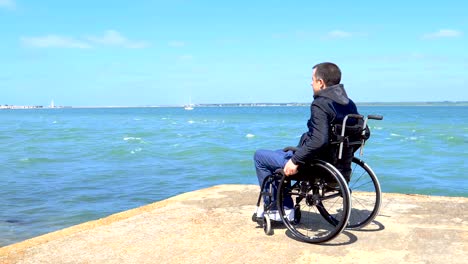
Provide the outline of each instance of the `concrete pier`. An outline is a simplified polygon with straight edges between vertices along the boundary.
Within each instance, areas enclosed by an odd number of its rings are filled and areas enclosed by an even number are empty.
[[[325,244],[317,245],[300,242],[287,236],[287,229],[281,225],[275,227],[274,236],[266,236],[261,228],[251,221],[258,193],[258,186],[250,185],[221,185],[179,195],[172,198],[44,235],[15,244],[0,248],[0,263],[205,263],[384,263],[466,263],[468,254],[468,198],[458,197],[441,197],[384,193],[382,208],[374,223],[360,231],[345,231],[335,239]]]

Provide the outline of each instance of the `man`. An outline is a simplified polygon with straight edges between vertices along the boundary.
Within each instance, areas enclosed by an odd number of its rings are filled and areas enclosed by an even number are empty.
[[[348,98],[344,86],[340,84],[341,78],[341,72],[338,66],[329,62],[324,62],[314,66],[312,74],[313,101],[310,108],[311,112],[311,116],[307,123],[308,131],[302,135],[296,152],[279,150],[274,151],[268,150],[256,150],[254,157],[255,167],[260,186],[266,177],[273,174],[278,169],[283,168],[285,175],[288,176],[296,174],[300,166],[315,158],[329,160],[331,155],[328,146],[329,142],[330,126],[332,124],[341,123],[346,115],[358,113],[356,106],[352,100]],[[288,210],[293,208],[293,200],[289,197],[285,197],[284,205],[289,209],[286,211],[287,217],[293,217],[293,210]],[[274,220],[280,220],[279,215],[273,210],[274,215],[269,216]],[[263,208],[257,209],[257,217],[263,217]],[[272,200],[277,199],[275,194]],[[349,164],[351,160],[347,157]]]

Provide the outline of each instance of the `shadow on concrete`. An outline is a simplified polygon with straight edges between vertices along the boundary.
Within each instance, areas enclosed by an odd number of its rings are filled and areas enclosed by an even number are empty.
[[[276,221],[271,221],[272,235],[274,235],[276,229],[277,230],[284,230],[288,228],[282,223],[284,222]],[[261,222],[257,222],[257,226],[255,228],[263,229]]]
[[[359,229],[345,229],[339,236],[332,240],[319,245],[328,246],[336,246],[349,245],[354,243],[358,240],[357,236],[350,232],[375,232],[384,230],[385,226],[381,222],[374,220],[370,224],[363,228]],[[271,221],[272,233],[273,236],[276,231],[282,232],[284,230],[287,237],[288,237],[299,242],[308,243],[294,236],[290,230],[283,224],[283,222]],[[263,229],[262,225],[258,222],[256,228],[260,228]]]
[[[336,238],[332,240],[325,243],[320,244],[320,245],[325,246],[338,246],[349,245],[354,243],[358,240],[357,236],[356,236],[350,232],[345,230]]]
[[[352,229],[353,233],[354,231],[363,232],[374,232],[381,231],[385,229],[385,226],[381,223],[375,220],[368,225],[363,228],[357,229]]]
[[[356,236],[348,231],[343,231],[339,236],[334,239],[324,243],[317,244],[317,245],[326,246],[338,246],[349,245],[354,243],[358,240],[357,236]],[[291,231],[287,230],[286,232],[286,236],[290,238],[299,242],[306,243],[308,243],[294,236]]]

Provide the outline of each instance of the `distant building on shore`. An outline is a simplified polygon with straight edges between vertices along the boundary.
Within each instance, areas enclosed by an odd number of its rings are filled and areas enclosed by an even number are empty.
[[[43,106],[28,106],[12,105],[0,105],[0,109],[34,109],[43,108]]]

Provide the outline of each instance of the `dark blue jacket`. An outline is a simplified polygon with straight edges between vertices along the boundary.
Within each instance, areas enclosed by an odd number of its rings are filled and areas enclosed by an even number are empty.
[[[306,163],[312,159],[319,158],[330,162],[332,154],[329,147],[330,128],[331,124],[341,124],[344,118],[348,114],[357,114],[358,112],[355,104],[347,95],[342,84],[338,84],[325,88],[327,89],[322,90],[315,96],[310,108],[311,112],[311,116],[307,123],[308,128],[308,132],[303,134],[299,143],[298,149],[294,154],[292,158],[292,163],[300,165]],[[350,157],[345,158],[350,166]]]

